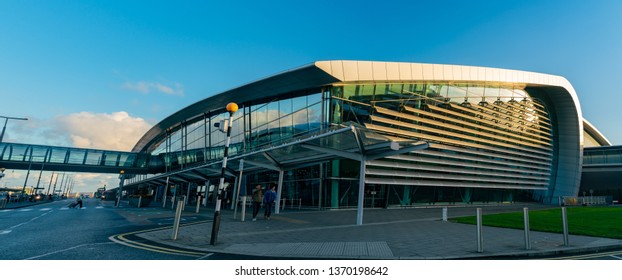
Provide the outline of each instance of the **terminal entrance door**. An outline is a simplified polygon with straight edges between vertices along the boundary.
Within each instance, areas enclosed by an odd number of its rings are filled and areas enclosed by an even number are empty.
[[[387,198],[386,194],[388,189],[388,185],[381,186],[383,185],[365,185],[365,195],[364,208],[386,208],[387,204]]]

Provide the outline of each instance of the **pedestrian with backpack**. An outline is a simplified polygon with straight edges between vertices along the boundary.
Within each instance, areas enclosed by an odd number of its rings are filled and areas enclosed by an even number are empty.
[[[265,193],[263,200],[264,206],[265,206],[264,219],[270,220],[270,216],[271,214],[273,205],[276,199],[276,195],[275,188],[274,186],[271,186],[269,190]]]

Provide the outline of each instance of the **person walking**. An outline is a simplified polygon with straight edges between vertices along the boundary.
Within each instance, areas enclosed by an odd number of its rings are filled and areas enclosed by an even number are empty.
[[[255,188],[252,193],[252,197],[253,215],[253,221],[256,221],[256,217],[260,209],[263,197],[263,193],[262,188],[260,184],[258,184]]]
[[[267,190],[263,198],[263,201],[265,209],[264,215],[264,219],[270,220],[270,216],[271,214],[273,205],[276,199],[276,194],[274,185],[273,187],[272,185],[268,191]]]

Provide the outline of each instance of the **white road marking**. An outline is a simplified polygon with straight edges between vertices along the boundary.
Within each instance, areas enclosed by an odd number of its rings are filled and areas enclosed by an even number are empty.
[[[15,211],[12,209],[4,209],[6,210],[1,210],[0,212],[6,212]]]
[[[17,225],[10,227],[10,229],[13,229],[23,225],[27,223],[28,222],[23,222],[25,223],[21,223]]]
[[[7,234],[13,231],[10,230],[4,230],[0,232],[0,236],[2,234]]]
[[[30,208],[27,208],[18,210],[20,212],[26,212],[34,210]]]
[[[622,257],[617,256],[613,255],[609,256],[611,257],[622,260]]]
[[[197,259],[197,260],[201,260],[206,258],[209,257],[215,253],[209,253],[205,255]]]
[[[96,209],[100,209],[104,208],[104,206],[97,206]]]
[[[53,209],[51,208],[43,208],[38,211],[47,211]]]
[[[80,247],[92,245],[112,244],[114,244],[114,242],[113,242],[104,242],[100,243],[95,243],[85,244],[79,245],[64,249],[37,256],[31,257],[24,260],[30,260],[39,258],[54,254],[66,251],[75,249]]]

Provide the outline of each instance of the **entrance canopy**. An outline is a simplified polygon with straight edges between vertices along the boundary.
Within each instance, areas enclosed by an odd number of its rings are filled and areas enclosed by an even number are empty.
[[[345,126],[322,130],[267,147],[263,147],[228,157],[226,176],[233,177],[239,172],[251,173],[263,170],[283,171],[295,169],[313,165],[332,160],[345,158],[360,161],[372,160],[389,156],[427,148],[428,144],[422,141],[414,140],[395,140],[390,137],[373,132],[357,124],[349,124]],[[128,186],[139,184],[165,184],[168,178],[169,184],[180,183],[199,182],[220,177],[221,172],[222,160],[220,160],[177,171],[165,173],[130,184]]]

